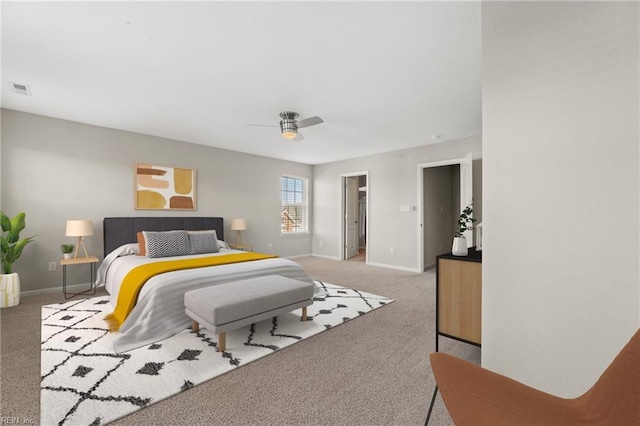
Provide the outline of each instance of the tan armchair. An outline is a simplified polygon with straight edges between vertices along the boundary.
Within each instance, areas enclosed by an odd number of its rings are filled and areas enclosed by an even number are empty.
[[[635,334],[591,388],[581,396],[573,399],[560,398],[540,391],[513,380],[452,356],[442,353],[431,353],[430,358],[433,371],[446,408],[457,426],[474,425],[518,426],[523,425],[567,426],[604,425],[621,426],[640,425],[640,329]]]

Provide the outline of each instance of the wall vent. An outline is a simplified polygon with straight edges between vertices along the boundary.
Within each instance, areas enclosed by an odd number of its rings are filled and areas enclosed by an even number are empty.
[[[11,92],[27,96],[31,96],[31,91],[29,86],[24,84],[12,82],[10,82]]]

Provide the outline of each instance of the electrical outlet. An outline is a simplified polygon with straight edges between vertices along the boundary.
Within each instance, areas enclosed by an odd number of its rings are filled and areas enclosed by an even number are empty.
[[[324,241],[322,240],[320,240],[319,243],[320,246],[322,247],[324,243]]]
[[[392,248],[390,248],[390,254],[393,255],[395,254],[395,250],[392,246]]]
[[[57,263],[56,261],[52,261],[48,263],[48,271],[51,272],[55,272],[57,268]]]
[[[271,250],[272,248],[272,243],[269,243],[268,245],[268,249]]]

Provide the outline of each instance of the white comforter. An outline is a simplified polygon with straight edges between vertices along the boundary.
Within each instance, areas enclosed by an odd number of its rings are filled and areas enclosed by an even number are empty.
[[[115,352],[120,353],[167,338],[184,330],[191,324],[191,319],[185,314],[184,303],[184,293],[193,289],[266,275],[280,275],[306,282],[314,283],[299,265],[291,260],[280,258],[268,259],[184,270],[164,273],[150,279],[140,291],[136,305],[120,328],[114,343]],[[186,256],[155,259],[133,255],[107,257],[99,269],[97,285],[104,285],[110,296],[110,304],[115,307],[117,301],[119,288],[123,278],[131,269],[144,263],[182,259]],[[221,249],[220,253],[191,256],[196,257],[230,254],[239,251],[233,250]]]

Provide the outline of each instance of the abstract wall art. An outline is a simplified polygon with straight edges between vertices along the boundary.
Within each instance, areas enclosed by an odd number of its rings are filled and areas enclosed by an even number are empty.
[[[135,163],[135,209],[170,210],[196,210],[196,171],[192,169],[162,166],[140,163]]]

